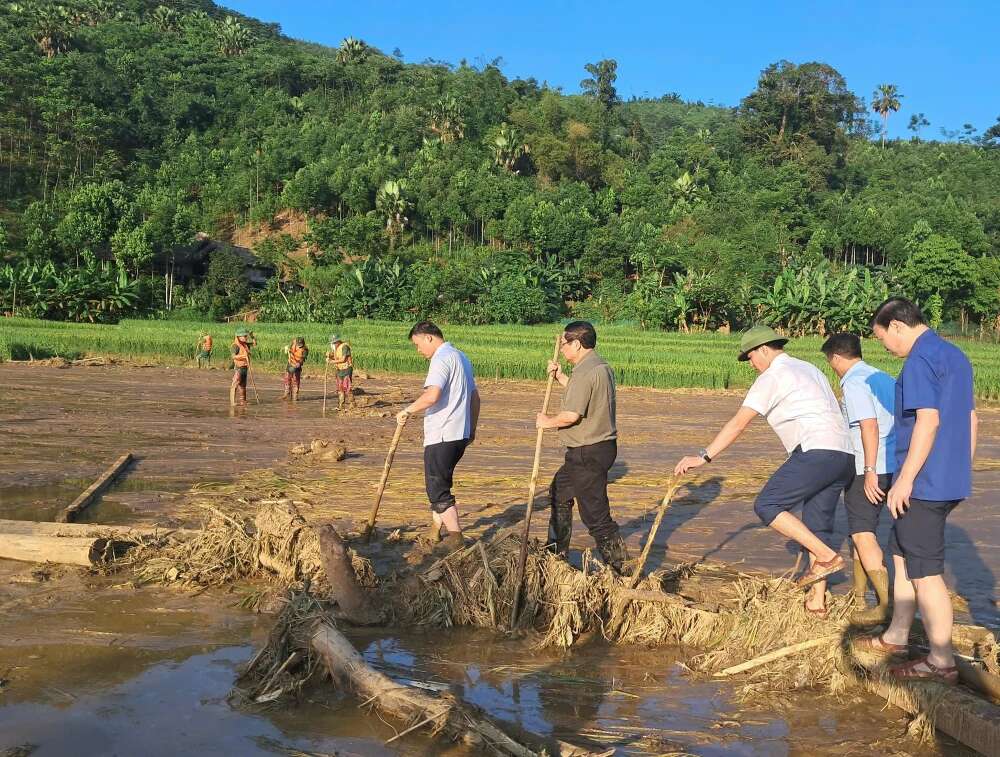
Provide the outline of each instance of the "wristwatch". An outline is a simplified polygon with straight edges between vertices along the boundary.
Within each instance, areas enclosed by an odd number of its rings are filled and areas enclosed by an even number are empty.
[[[876,471],[875,467],[871,466],[864,466],[863,471],[863,473],[876,472]]]
[[[712,458],[708,455],[707,449],[702,448],[698,454],[705,462],[710,463],[712,462]]]

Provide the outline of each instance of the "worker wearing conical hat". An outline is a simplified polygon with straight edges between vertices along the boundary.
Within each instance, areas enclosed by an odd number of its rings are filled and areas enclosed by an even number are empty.
[[[247,381],[250,362],[250,352],[252,347],[256,345],[254,334],[245,328],[241,328],[236,331],[235,338],[231,348],[231,353],[234,367],[234,371],[230,394],[231,405],[246,405],[247,388]]]
[[[330,338],[330,348],[326,354],[326,362],[333,365],[335,370],[335,377],[338,395],[338,410],[343,410],[347,402],[353,403],[352,389],[353,369],[353,359],[350,344],[337,334],[332,334]]]

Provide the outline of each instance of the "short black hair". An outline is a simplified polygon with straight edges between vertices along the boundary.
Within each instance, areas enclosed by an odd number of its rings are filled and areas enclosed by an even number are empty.
[[[862,353],[861,340],[857,335],[849,333],[840,333],[832,335],[826,340],[821,347],[822,352],[828,359],[835,355],[850,359],[857,358],[862,358]]]
[[[871,321],[871,325],[887,329],[892,321],[899,321],[910,327],[922,325],[927,325],[926,319],[920,308],[914,303],[906,298],[895,296],[886,300],[877,307]]]
[[[430,335],[438,338],[443,339],[443,334],[439,327],[431,321],[427,320],[416,323],[409,331],[408,339],[412,340],[413,337],[419,335]]]
[[[595,348],[597,343],[597,334],[595,329],[591,323],[584,321],[575,321],[566,325],[563,330],[564,336],[567,342],[575,340],[579,341],[582,347],[589,349]]]

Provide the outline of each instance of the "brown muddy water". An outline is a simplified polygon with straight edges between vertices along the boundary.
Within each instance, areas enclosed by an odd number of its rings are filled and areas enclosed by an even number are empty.
[[[248,712],[226,702],[240,665],[263,639],[271,620],[234,607],[239,594],[189,596],[157,589],[134,590],[81,571],[0,562],[0,751],[20,743],[38,744],[37,755],[286,754],[290,749],[327,754],[466,754],[415,734],[383,747],[396,730],[329,691],[314,691],[297,707]],[[203,482],[230,482],[255,469],[274,469],[286,478],[332,484],[334,493],[301,503],[309,519],[361,522],[367,514],[395,421],[371,416],[320,416],[321,380],[307,374],[298,406],[281,403],[279,376],[257,376],[263,404],[230,413],[227,372],[172,369],[52,368],[0,364],[0,518],[50,520],[119,455],[130,450],[138,461],[84,517],[95,522],[197,525],[203,514],[188,506],[187,489]],[[431,681],[526,727],[570,739],[575,734],[614,746],[620,754],[788,755],[966,754],[950,740],[923,748],[907,737],[900,713],[866,694],[835,698],[804,692],[752,708],[735,702],[733,686],[686,676],[683,650],[610,648],[595,643],[568,654],[540,653],[489,634],[454,630],[426,635],[382,630],[352,636],[374,666],[401,680]],[[647,567],[685,559],[711,558],[766,570],[786,570],[795,559],[788,545],[757,523],[750,508],[755,491],[782,458],[779,444],[764,424],[755,424],[744,441],[687,486],[664,520]],[[622,389],[619,398],[620,453],[609,494],[631,549],[639,548],[671,468],[679,456],[702,446],[740,403],[736,395]],[[477,536],[518,519],[523,512],[534,438],[533,419],[542,394],[537,383],[482,381],[482,429],[455,476],[468,533]],[[961,616],[986,625],[996,622],[996,571],[1000,569],[1000,512],[994,500],[1000,484],[1000,412],[984,408],[974,496],[950,518],[947,580],[970,609]],[[420,528],[428,519],[422,484],[420,423],[412,423],[405,430],[379,519],[382,528]],[[316,437],[345,443],[351,455],[343,464],[311,465],[288,457],[289,445]],[[387,397],[386,412],[419,391],[420,377],[399,376],[361,382],[366,392]],[[542,480],[557,468],[562,453],[554,437],[545,437]],[[576,550],[593,545],[578,522],[572,543]],[[544,537],[545,518],[537,517],[532,533]],[[842,545],[847,532],[841,514],[838,536]],[[845,576],[833,591],[847,590]]]

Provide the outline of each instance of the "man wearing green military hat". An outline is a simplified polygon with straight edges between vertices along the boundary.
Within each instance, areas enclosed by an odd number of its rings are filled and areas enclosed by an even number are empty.
[[[761,521],[782,535],[799,543],[810,555],[810,567],[798,582],[801,587],[810,587],[805,603],[806,611],[821,618],[826,616],[826,578],[844,568],[844,559],[831,548],[834,515],[841,493],[854,478],[854,458],[848,429],[835,396],[825,375],[816,366],[785,354],[784,347],[788,340],[769,327],[758,324],[741,335],[737,360],[750,362],[759,375],[748,392],[740,409],[707,446],[696,455],[683,457],[674,469],[677,476],[711,462],[734,442],[756,416],[763,416],[776,432],[789,456],[774,473],[758,495],[753,509]],[[802,520],[791,513],[792,508],[802,505]]]

